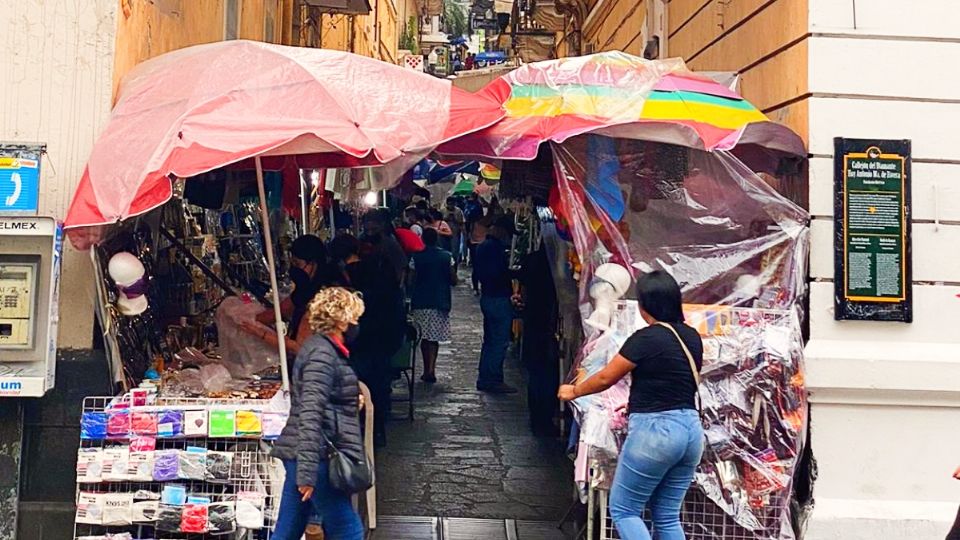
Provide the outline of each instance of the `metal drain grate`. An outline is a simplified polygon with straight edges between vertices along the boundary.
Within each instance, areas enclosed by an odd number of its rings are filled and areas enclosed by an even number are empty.
[[[489,519],[447,518],[394,516],[379,516],[377,529],[371,535],[369,540],[567,540],[567,536],[557,528],[556,523],[546,522]]]

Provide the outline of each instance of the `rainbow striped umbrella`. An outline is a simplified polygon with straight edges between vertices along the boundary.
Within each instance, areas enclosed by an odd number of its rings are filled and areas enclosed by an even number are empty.
[[[805,153],[801,139],[786,127],[771,121],[758,109],[735,92],[709,78],[689,71],[681,59],[650,61],[620,52],[609,52],[527,64],[501,77],[478,93],[500,103],[507,114],[500,122],[484,130],[460,137],[441,146],[437,152],[447,156],[467,156],[492,159],[535,159],[540,144],[547,141],[562,142],[573,136],[588,133],[674,144],[706,150],[728,150],[739,144],[752,144],[800,155]]]

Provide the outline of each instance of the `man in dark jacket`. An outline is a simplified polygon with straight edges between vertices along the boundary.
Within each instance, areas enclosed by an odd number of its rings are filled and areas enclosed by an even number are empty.
[[[481,287],[480,303],[484,321],[484,331],[477,384],[477,390],[492,393],[514,393],[518,390],[504,383],[503,365],[511,337],[514,309],[514,302],[518,300],[514,295],[507,251],[512,237],[516,232],[512,216],[500,216],[493,223],[484,242],[477,247],[474,268]]]

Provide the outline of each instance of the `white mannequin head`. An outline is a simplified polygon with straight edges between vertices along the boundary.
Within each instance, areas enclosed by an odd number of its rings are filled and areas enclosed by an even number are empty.
[[[108,273],[117,285],[118,295],[116,306],[121,313],[128,316],[140,315],[148,308],[148,301],[146,295],[146,285],[145,270],[139,259],[131,253],[125,252],[119,252],[112,257],[108,263]]]
[[[605,263],[598,267],[588,290],[594,305],[594,311],[585,322],[589,326],[607,331],[610,327],[613,308],[615,303],[626,293],[630,286],[631,278],[629,271],[621,265],[613,263]]]

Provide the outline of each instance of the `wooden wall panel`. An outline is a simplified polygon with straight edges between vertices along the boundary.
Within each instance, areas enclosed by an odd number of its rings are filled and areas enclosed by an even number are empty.
[[[586,35],[586,42],[591,42],[595,44],[597,52],[604,51],[626,51],[635,54],[642,53],[642,47],[637,44],[641,42],[646,12],[646,2],[634,0],[608,0],[609,8],[607,12],[603,14],[596,24],[592,25],[592,33]]]
[[[224,35],[224,17],[222,0],[192,0],[181,2],[179,13],[163,14],[150,0],[128,0],[131,8],[128,15],[121,13],[118,17],[116,40],[116,53],[114,59],[113,94],[115,99],[120,80],[133,67],[143,61],[170,51],[193,45],[218,41],[222,40]]]
[[[239,35],[241,39],[257,40],[262,41],[264,37],[265,11],[264,2],[276,0],[242,0],[240,7],[240,22]]]
[[[798,43],[765,61],[742,73],[740,87],[741,94],[762,111],[770,110],[807,93],[809,86],[807,65],[808,51],[808,39]]]
[[[732,30],[736,26],[751,16],[756,16],[769,0],[711,0],[706,7],[695,14],[683,28],[670,34],[672,53],[685,57],[691,57],[706,48],[712,42]],[[780,0],[781,3],[799,4],[798,0]]]
[[[672,35],[679,28],[687,23],[699,11],[706,5],[712,3],[714,0],[672,0],[668,6],[669,10],[668,23],[668,35]]]
[[[805,3],[797,0],[778,0],[752,17],[741,26],[726,34],[718,41],[691,59],[689,65],[696,70],[742,71],[762,58],[773,54],[786,45],[808,34]],[[680,32],[677,38],[671,38],[671,51],[676,53],[679,39],[686,32]]]

